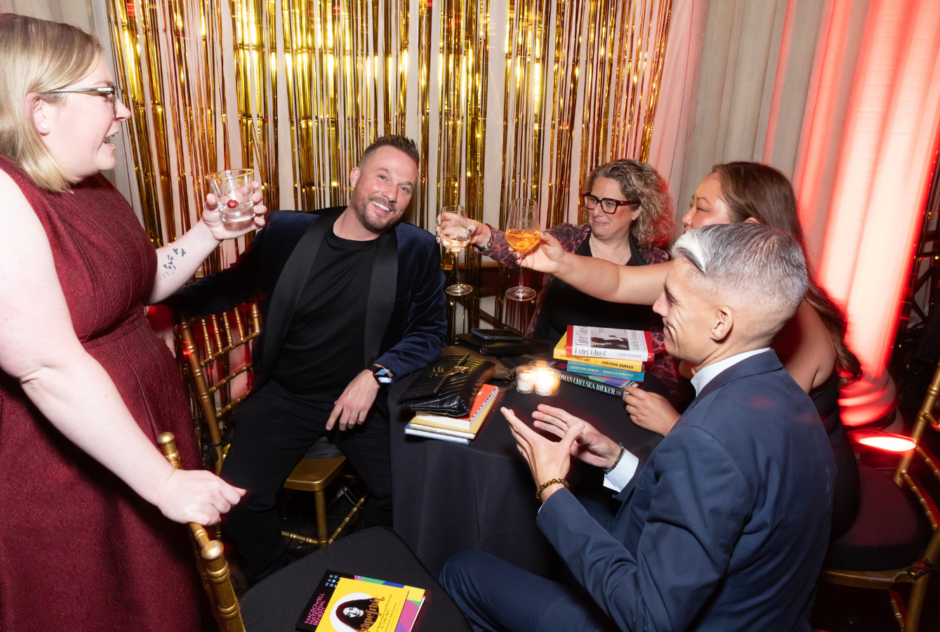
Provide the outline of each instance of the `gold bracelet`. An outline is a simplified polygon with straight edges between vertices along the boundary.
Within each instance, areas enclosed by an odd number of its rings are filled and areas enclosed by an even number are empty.
[[[548,481],[543,484],[537,489],[536,498],[541,501],[541,495],[544,490],[548,487],[555,484],[562,484],[565,488],[569,488],[569,482],[563,478],[555,478]]]

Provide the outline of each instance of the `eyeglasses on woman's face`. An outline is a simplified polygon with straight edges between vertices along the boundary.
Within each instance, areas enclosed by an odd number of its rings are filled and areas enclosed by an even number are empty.
[[[46,94],[85,94],[101,96],[105,98],[111,105],[113,118],[117,118],[117,110],[118,104],[121,99],[121,95],[117,86],[112,85],[104,87],[72,88],[66,88],[47,91]]]
[[[620,200],[608,198],[599,198],[589,193],[582,195],[583,202],[588,210],[594,210],[600,204],[602,211],[607,214],[613,214],[622,206],[638,206],[642,203],[638,200]]]

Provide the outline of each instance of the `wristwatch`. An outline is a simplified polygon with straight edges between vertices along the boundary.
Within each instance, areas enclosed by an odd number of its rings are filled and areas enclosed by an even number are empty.
[[[373,364],[369,368],[375,380],[381,386],[385,386],[391,383],[393,378],[393,375],[391,371],[383,367]]]
[[[494,229],[487,224],[480,223],[481,227],[483,225],[489,226],[491,234],[489,239],[485,245],[474,244],[474,248],[475,248],[479,251],[487,251],[492,247],[494,239]]]

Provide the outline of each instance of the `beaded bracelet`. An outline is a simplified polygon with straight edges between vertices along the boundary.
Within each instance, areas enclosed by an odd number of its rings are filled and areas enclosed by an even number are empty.
[[[620,445],[620,451],[616,460],[612,466],[604,469],[604,475],[608,474],[614,470],[617,466],[621,460],[624,454],[625,449],[622,443],[618,445]]]
[[[548,487],[555,484],[560,484],[569,489],[569,485],[568,481],[562,478],[554,478],[544,483],[537,489],[536,498],[541,501],[541,495],[544,490]]]

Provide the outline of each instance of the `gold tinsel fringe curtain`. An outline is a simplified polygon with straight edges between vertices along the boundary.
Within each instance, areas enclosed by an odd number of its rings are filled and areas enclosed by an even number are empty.
[[[509,199],[532,196],[541,202],[545,227],[579,219],[578,191],[589,170],[617,157],[645,158],[653,123],[672,0],[372,0],[149,0],[107,0],[117,79],[134,113],[124,138],[137,189],[133,199],[155,244],[172,242],[198,219],[207,173],[230,168],[255,168],[264,182],[265,203],[272,209],[310,210],[347,202],[349,172],[364,148],[382,134],[403,133],[415,139],[421,153],[420,180],[408,220],[430,229],[440,206],[465,203],[476,218],[501,226]],[[227,265],[243,244],[230,245],[207,265],[209,271]],[[471,280],[481,261],[471,254]],[[501,299],[494,308],[502,319]]]

